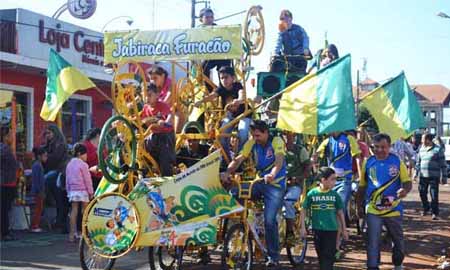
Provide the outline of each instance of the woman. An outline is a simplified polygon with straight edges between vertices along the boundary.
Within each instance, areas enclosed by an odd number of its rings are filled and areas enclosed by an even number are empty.
[[[93,184],[94,189],[95,191],[102,177],[102,173],[98,169],[98,159],[97,150],[99,142],[101,132],[100,128],[93,128],[88,131],[85,140],[83,143],[87,150],[87,158],[86,163],[88,164]]]
[[[65,194],[65,184],[61,183],[64,178],[66,163],[68,159],[68,149],[65,138],[59,128],[55,124],[51,124],[45,129],[44,136],[45,143],[43,144],[48,156],[47,161],[44,165],[45,173],[45,179],[48,192],[55,200],[57,210],[56,227],[59,227],[63,233],[67,233],[67,222],[66,218],[68,213],[68,201]],[[59,180],[59,186],[58,183],[58,178]]]
[[[322,68],[330,64],[339,58],[339,55],[337,47],[333,44],[329,44],[327,48],[322,52],[322,59],[320,64],[320,68]]]
[[[16,188],[16,172],[18,168],[18,164],[10,147],[12,135],[8,127],[2,126],[0,129],[0,166],[1,202],[0,210],[1,214],[0,218],[1,218],[0,224],[1,228],[1,241],[8,241],[16,239],[10,234],[9,227],[9,212],[12,206],[12,203],[17,193]]]
[[[171,80],[168,76],[168,72],[163,68],[159,66],[153,66],[149,73],[152,81],[157,87],[158,93],[159,91],[158,101],[163,102],[169,105],[170,106],[172,102],[171,97]]]

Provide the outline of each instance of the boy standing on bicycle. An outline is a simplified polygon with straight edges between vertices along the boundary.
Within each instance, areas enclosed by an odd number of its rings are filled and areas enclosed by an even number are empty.
[[[336,175],[334,170],[328,167],[323,167],[319,169],[318,177],[320,180],[320,186],[315,188],[308,192],[307,196],[303,204],[303,209],[301,212],[301,236],[305,238],[307,233],[305,223],[306,211],[311,211],[312,228],[314,233],[314,242],[317,255],[319,260],[320,270],[332,270],[335,260],[337,234],[339,225],[344,239],[348,241],[348,234],[346,228],[343,210],[343,203],[338,193],[333,188],[336,182]]]

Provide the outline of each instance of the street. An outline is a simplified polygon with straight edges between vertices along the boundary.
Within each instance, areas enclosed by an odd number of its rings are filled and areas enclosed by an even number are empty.
[[[450,193],[450,186],[440,186],[440,199],[441,219],[437,221],[431,221],[431,216],[421,217],[420,201],[417,190],[417,184],[414,184],[414,188],[405,201],[405,216],[404,225],[406,244],[406,257],[404,263],[405,269],[436,269],[437,265],[436,259],[440,256],[442,248],[450,248],[450,225],[449,221]],[[79,258],[77,244],[71,244],[66,241],[67,235],[50,233],[34,234],[26,232],[18,232],[19,241],[1,242],[1,269],[25,270],[30,269],[80,269]],[[352,228],[352,236],[346,247],[346,252],[343,259],[336,264],[338,269],[364,269],[366,259],[362,237],[354,234],[356,229]],[[149,269],[147,255],[147,248],[139,252],[134,251],[117,260],[113,269],[121,270],[142,269]],[[307,261],[303,269],[318,269],[313,243],[309,241]],[[391,257],[388,244],[384,244],[382,255],[382,269],[392,269],[390,263]],[[220,253],[213,253],[212,262],[208,269],[220,269]],[[282,269],[291,269],[291,268],[283,250]],[[205,269],[206,266],[188,264],[184,269]]]

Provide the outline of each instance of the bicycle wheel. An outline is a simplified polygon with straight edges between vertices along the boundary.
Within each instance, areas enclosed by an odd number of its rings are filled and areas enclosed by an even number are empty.
[[[89,248],[84,239],[82,238],[80,241],[79,248],[79,252],[81,268],[84,270],[98,270],[102,269],[105,270],[111,270],[115,262],[115,259],[107,258],[102,257],[96,253],[93,249]]]
[[[221,261],[222,261],[222,267],[226,269],[237,269],[250,270],[252,266],[253,260],[253,245],[249,235],[246,246],[242,244],[245,235],[244,226],[241,222],[238,224],[234,224],[228,231],[225,238]]]
[[[133,128],[129,121],[122,116],[118,115],[108,119],[103,128],[101,133],[98,150],[99,163],[99,167],[106,179],[113,184],[120,184],[126,181],[131,173],[130,168],[135,168],[136,164],[136,159],[137,145],[136,136]]]
[[[307,246],[307,237],[301,238],[300,233],[300,224],[299,220],[301,216],[297,215],[295,224],[294,229],[294,241],[290,241],[288,240],[288,236],[286,234],[286,249],[288,258],[292,266],[296,267],[297,266],[303,263],[306,256]]]
[[[158,246],[154,247],[149,247],[148,257],[149,261],[149,265],[151,270],[155,270],[159,269],[166,270],[180,270],[181,268],[183,253],[183,247],[172,247],[170,248],[166,246]]]

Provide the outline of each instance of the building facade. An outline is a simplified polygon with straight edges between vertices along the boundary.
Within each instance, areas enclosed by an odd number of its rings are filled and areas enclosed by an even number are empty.
[[[15,99],[15,108],[17,122],[16,147],[18,153],[31,151],[32,147],[41,144],[43,131],[48,124],[40,118],[40,111],[44,100],[47,80],[46,74],[50,48],[55,49],[61,56],[91,79],[104,94],[110,97],[110,91],[112,75],[105,73],[103,65],[103,34],[23,9],[0,10],[1,25],[0,54],[0,117],[2,124],[6,125],[11,122],[12,112],[12,99]],[[73,143],[82,139],[88,129],[92,127],[101,127],[112,114],[112,104],[94,88],[84,91],[79,91],[68,100],[62,108],[62,129],[69,143]]]

